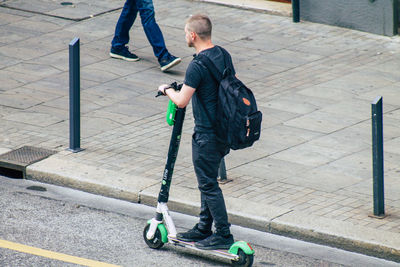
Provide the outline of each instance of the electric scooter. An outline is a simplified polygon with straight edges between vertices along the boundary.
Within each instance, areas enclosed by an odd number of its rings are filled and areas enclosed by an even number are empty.
[[[231,246],[229,250],[201,250],[195,247],[194,242],[187,242],[177,239],[177,232],[173,221],[168,209],[167,204],[169,196],[169,191],[171,183],[173,171],[179,148],[181,137],[183,123],[185,116],[186,108],[178,108],[170,99],[169,101],[166,118],[168,125],[173,126],[173,128],[168,153],[167,160],[163,174],[161,189],[159,193],[156,211],[156,216],[147,222],[143,232],[143,236],[146,243],[151,249],[159,249],[166,243],[210,254],[230,260],[233,266],[244,266],[248,267],[252,266],[254,258],[254,250],[249,243],[242,241],[237,241]],[[180,90],[182,86],[175,82],[169,86],[175,90]],[[159,91],[157,97],[163,94]]]

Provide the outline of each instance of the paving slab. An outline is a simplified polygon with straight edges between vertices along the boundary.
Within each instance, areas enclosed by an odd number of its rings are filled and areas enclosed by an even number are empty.
[[[327,134],[349,127],[355,124],[360,121],[360,120],[351,116],[351,114],[344,116],[340,114],[335,113],[325,112],[321,110],[316,110],[315,112],[309,113],[297,118],[291,120],[283,123],[288,126],[296,127]]]
[[[231,6],[246,9],[257,11],[266,12],[266,13],[283,15],[287,16],[291,16],[292,12],[291,5],[287,4],[282,4],[271,1],[259,0],[228,0],[230,1],[224,0],[196,0],[199,1],[208,2],[210,3]]]
[[[340,189],[349,187],[353,185],[357,184],[361,181],[363,177],[359,177],[350,175],[325,165],[293,176],[285,179],[284,181],[289,184],[303,186],[311,187],[317,190],[325,192],[335,192]]]
[[[62,4],[69,1],[55,0],[56,1],[37,0],[33,0],[28,2],[21,0],[7,0],[0,3],[0,6],[17,9],[18,10],[52,16],[60,18],[75,20],[77,21],[86,19],[108,12],[116,10],[122,7],[122,3],[120,1],[112,0],[105,1],[105,0],[96,1],[96,4],[91,1],[84,1],[84,0],[68,2],[72,4]]]
[[[24,19],[23,17],[11,14],[2,14],[2,19],[0,23],[0,25],[2,25],[16,22]]]
[[[28,96],[27,96],[16,94],[3,93],[0,99],[0,103],[2,106],[9,107],[17,109],[26,109],[30,107],[36,106],[38,104],[42,103],[42,100],[32,99]]]
[[[302,95],[317,97],[330,99],[333,101],[340,101],[353,98],[354,94],[350,92],[347,92],[345,89],[328,87],[320,84],[312,86],[311,86],[304,89],[298,92],[300,94],[304,94]]]
[[[310,168],[310,167],[302,164],[276,159],[269,157],[265,157],[260,159],[246,164],[242,164],[235,172],[239,174],[252,176],[253,177],[259,177],[271,181],[281,181],[289,177],[294,176],[298,173],[300,173]],[[226,160],[226,164],[228,167],[228,169],[232,169],[232,164],[228,157]]]
[[[3,120],[7,120],[14,121],[26,124],[30,124],[42,127],[45,127],[63,121],[58,118],[49,114],[45,113],[20,112],[15,112],[17,113],[7,115],[2,118]]]

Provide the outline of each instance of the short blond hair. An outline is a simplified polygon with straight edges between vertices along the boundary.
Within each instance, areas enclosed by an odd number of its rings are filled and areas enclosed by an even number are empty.
[[[190,16],[186,23],[188,30],[196,33],[202,40],[206,40],[211,38],[212,26],[211,20],[210,19],[207,15],[201,14],[196,14],[191,16]]]

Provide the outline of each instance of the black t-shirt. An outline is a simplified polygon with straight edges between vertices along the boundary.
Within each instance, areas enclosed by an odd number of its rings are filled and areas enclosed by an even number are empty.
[[[214,132],[213,127],[213,123],[215,118],[218,94],[217,95],[218,85],[219,85],[205,66],[205,65],[196,60],[196,55],[190,63],[185,74],[184,84],[196,89],[192,99],[193,114],[195,122],[194,132],[203,133],[210,133]],[[235,71],[232,62],[231,56],[227,53],[228,56],[227,61],[230,66],[225,66],[225,62],[223,52],[221,51],[222,47],[214,46],[214,47],[204,50],[199,53],[208,57],[213,62],[220,72],[222,74],[225,68],[229,67],[234,75]],[[204,109],[203,103],[204,104],[212,121],[210,121]],[[201,98],[202,102],[198,99]]]

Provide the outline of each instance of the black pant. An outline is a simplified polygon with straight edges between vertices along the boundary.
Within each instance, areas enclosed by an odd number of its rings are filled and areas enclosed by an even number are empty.
[[[194,133],[192,140],[192,156],[194,168],[198,182],[198,187],[201,193],[201,206],[199,228],[205,230],[210,230],[213,222],[214,221],[217,234],[225,236],[230,234],[228,219],[226,208],[223,195],[217,180],[219,166],[222,159],[229,151],[229,148],[225,145],[217,141],[215,134],[211,133]]]

